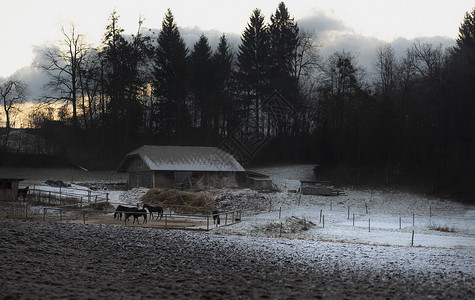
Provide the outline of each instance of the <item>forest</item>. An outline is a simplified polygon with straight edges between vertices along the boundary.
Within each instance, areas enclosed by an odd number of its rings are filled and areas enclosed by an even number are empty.
[[[45,95],[29,115],[29,130],[43,137],[60,148],[63,156],[89,168],[116,168],[125,153],[145,144],[219,146],[234,154],[247,166],[278,163],[311,163],[317,165],[317,174],[331,178],[335,183],[360,185],[371,184],[422,187],[426,191],[446,193],[473,199],[475,172],[475,8],[461,17],[461,23],[454,47],[444,49],[439,45],[415,42],[401,59],[390,44],[382,45],[375,51],[375,63],[371,70],[362,69],[352,51],[337,51],[325,60],[320,56],[318,36],[300,29],[282,1],[266,24],[265,17],[259,9],[253,10],[237,48],[233,49],[223,33],[216,49],[212,49],[206,36],[202,35],[190,49],[186,46],[171,10],[166,11],[159,33],[143,29],[143,20],[139,18],[136,34],[125,34],[120,25],[120,17],[115,10],[110,14],[101,45],[93,47],[84,43],[84,36],[76,31],[75,27],[61,28],[64,40],[55,47],[45,50],[39,68],[48,74],[50,82],[45,86]],[[11,127],[8,120],[9,112],[21,101],[24,88],[21,81],[7,80],[0,84],[2,112],[7,118],[6,126],[1,131],[2,165],[8,164],[7,145]]]

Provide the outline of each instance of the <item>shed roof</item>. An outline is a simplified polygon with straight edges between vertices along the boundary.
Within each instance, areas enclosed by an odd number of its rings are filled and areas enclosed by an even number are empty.
[[[238,163],[232,155],[216,147],[177,146],[156,146],[146,145],[127,154],[119,168],[119,172],[126,172],[127,168],[128,162],[135,157],[140,157],[148,168],[153,171],[226,171],[224,172],[236,171],[240,172],[244,171],[243,167]]]

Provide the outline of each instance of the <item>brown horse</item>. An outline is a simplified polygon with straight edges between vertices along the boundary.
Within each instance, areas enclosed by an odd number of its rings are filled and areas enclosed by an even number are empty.
[[[163,215],[163,208],[159,206],[152,206],[147,204],[143,204],[143,207],[149,211],[151,216],[152,221],[153,219],[153,212],[157,212],[157,216],[156,218],[158,221],[159,215],[160,217],[160,221]]]

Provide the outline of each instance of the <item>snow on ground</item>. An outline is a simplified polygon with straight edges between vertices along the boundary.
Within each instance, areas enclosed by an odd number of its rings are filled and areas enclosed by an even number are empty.
[[[363,190],[345,189],[346,196],[329,197],[288,193],[287,190],[298,189],[299,181],[311,179],[313,166],[303,166],[264,168],[255,171],[269,175],[282,191],[266,195],[267,209],[254,214],[244,213],[243,222],[233,226],[221,227],[213,232],[221,234],[229,234],[276,237],[280,236],[293,239],[300,239],[357,243],[376,245],[410,246],[412,242],[412,231],[414,230],[413,246],[455,248],[469,248],[475,251],[475,206],[462,204],[445,199],[440,199],[394,191]],[[296,218],[310,222],[316,225],[292,233],[288,227],[295,224]],[[282,234],[280,224],[282,221]]]
[[[244,208],[243,221],[235,225],[218,227],[209,233],[161,230],[121,226],[91,225],[20,221],[0,219],[0,234],[4,239],[0,261],[4,271],[0,276],[0,292],[8,298],[150,298],[160,297],[177,299],[200,298],[250,299],[259,298],[284,299],[306,299],[315,298],[338,299],[346,298],[397,299],[472,299],[475,295],[475,206],[462,204],[448,200],[400,192],[346,189],[346,196],[330,197],[300,195],[286,190],[298,189],[299,179],[311,179],[311,166],[291,166],[276,168],[264,168],[256,170],[271,176],[282,191],[268,194],[261,194],[247,189],[225,190],[216,198],[223,204]],[[134,204],[147,189],[133,189],[128,191],[109,191],[111,202]],[[410,247],[413,229],[414,245],[419,247]],[[282,238],[278,238],[282,224]]]
[[[475,205],[463,204],[449,200],[402,192],[383,190],[367,190],[345,189],[346,196],[326,197],[322,196],[304,195],[287,191],[299,189],[300,180],[308,180],[313,178],[313,165],[290,165],[253,169],[271,177],[274,183],[281,191],[267,194],[245,189],[225,189],[215,197],[224,210],[243,209],[242,222],[231,226],[223,226],[212,231],[217,234],[223,234],[268,237],[276,237],[281,236],[285,238],[356,243],[376,245],[410,246],[412,242],[412,233],[414,229],[414,246],[475,249]],[[72,185],[70,189],[87,196],[89,192],[99,193],[107,192],[111,203],[115,205],[122,204],[133,205],[139,202],[140,197],[149,190],[145,188],[136,188],[126,191],[109,189],[105,191],[91,191],[87,186],[124,181],[124,175],[111,172],[86,172],[79,170],[10,169],[2,168],[1,173],[27,178],[21,185],[32,185],[43,184],[40,188],[46,191],[58,191],[59,188],[44,186],[44,181],[48,179],[62,180]],[[62,188],[62,192],[67,192],[69,188]],[[308,224],[315,226],[304,226]]]

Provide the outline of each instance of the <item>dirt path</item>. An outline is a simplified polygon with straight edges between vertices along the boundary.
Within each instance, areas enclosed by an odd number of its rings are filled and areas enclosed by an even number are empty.
[[[273,299],[346,298],[455,298],[470,299],[475,297],[475,253],[465,250],[392,247],[375,247],[359,245],[217,235],[200,232],[173,231],[117,226],[72,224],[20,221],[0,219],[0,266],[0,294],[6,298],[38,298],[47,299],[62,298],[137,299],[141,298],[196,299],[246,299],[269,298]]]

